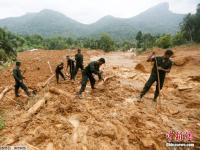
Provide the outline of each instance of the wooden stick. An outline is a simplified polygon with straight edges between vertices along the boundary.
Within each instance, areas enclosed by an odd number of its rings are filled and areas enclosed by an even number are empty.
[[[10,91],[12,88],[13,87],[9,86],[5,88],[0,94],[0,100],[2,100],[6,93]]]
[[[49,66],[49,68],[52,74],[53,74],[52,68],[49,61],[47,62]]]
[[[161,110],[161,104],[160,91],[160,78],[159,74],[157,60],[155,56],[155,58],[156,68],[158,81],[158,88],[159,96],[158,94],[159,98],[158,101],[159,107],[157,107],[158,112],[160,108]]]
[[[49,77],[44,83],[42,87],[44,88],[48,83],[49,85],[50,80],[55,76],[55,74],[51,74],[53,75]]]

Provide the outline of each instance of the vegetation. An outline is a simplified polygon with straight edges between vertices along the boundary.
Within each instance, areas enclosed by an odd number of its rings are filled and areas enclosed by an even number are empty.
[[[148,33],[145,34],[140,31],[138,32],[136,37],[137,43],[137,48],[141,48],[145,50],[147,48],[151,48],[155,46],[157,46],[163,48],[167,48],[186,43],[191,42],[200,42],[200,4],[198,4],[196,14],[189,14],[185,17],[180,25],[180,31],[175,34],[176,35],[166,34],[154,36]]]
[[[194,41],[195,42],[200,42],[200,4],[198,4],[196,14],[189,14],[184,18],[182,23],[181,24],[181,32],[182,32],[185,39],[192,42]]]
[[[0,115],[0,130],[5,128],[5,122],[1,117]]]
[[[0,60],[2,61],[15,60],[16,56],[16,51],[17,47],[22,46],[24,41],[23,40],[22,38],[13,34],[12,33],[0,28]]]

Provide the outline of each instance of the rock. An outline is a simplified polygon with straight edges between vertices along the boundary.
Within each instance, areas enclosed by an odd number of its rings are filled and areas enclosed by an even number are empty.
[[[46,147],[46,150],[54,150],[54,148],[53,143],[48,143]]]
[[[58,128],[62,128],[63,126],[63,124],[56,124],[55,126]]]
[[[179,85],[178,88],[179,91],[189,90],[193,88],[191,86],[183,85]]]
[[[119,67],[114,66],[113,68],[114,70],[119,69]]]
[[[18,139],[17,139],[13,137],[14,138],[8,138],[4,141],[4,145],[10,145],[16,142]]]
[[[189,78],[193,81],[195,81],[200,82],[200,75],[196,76],[189,76]]]
[[[150,121],[146,121],[145,124],[147,127],[147,128],[151,129],[155,128],[153,129],[159,129],[159,128],[154,122]]]
[[[146,73],[145,67],[141,64],[140,63],[136,65],[135,68],[135,69],[140,71],[144,73]]]
[[[145,148],[151,148],[155,147],[155,142],[150,138],[144,138],[140,139],[142,143]]]
[[[170,107],[170,109],[168,109],[170,114],[173,115],[180,113],[178,112],[180,111],[176,108]]]
[[[175,58],[174,63],[174,65],[179,66],[183,66],[191,60],[191,57],[178,57],[180,58]]]
[[[101,131],[101,136],[105,136],[113,140],[117,139],[116,138],[116,135],[114,130],[112,129],[110,130],[106,129],[108,130],[104,129],[105,130]]]

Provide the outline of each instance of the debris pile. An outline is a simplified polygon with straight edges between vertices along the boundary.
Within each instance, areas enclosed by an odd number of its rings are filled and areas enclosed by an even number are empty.
[[[152,101],[154,91],[152,88],[144,98],[144,102],[140,103],[136,102],[139,94],[149,76],[151,65],[145,62],[145,58],[148,53],[133,58],[124,53],[106,53],[99,51],[90,51],[84,50],[83,54],[86,60],[84,64],[97,57],[106,56],[107,64],[103,67],[104,71],[105,81],[97,83],[97,89],[91,90],[89,83],[82,99],[77,98],[76,93],[80,87],[81,73],[79,73],[76,81],[72,82],[69,80],[63,81],[59,84],[56,84],[55,77],[51,78],[52,74],[47,62],[49,61],[54,71],[56,65],[61,59],[66,63],[63,56],[67,55],[74,56],[75,51],[48,51],[40,50],[20,53],[19,58],[23,63],[22,69],[26,69],[25,75],[27,79],[26,81],[29,88],[38,90],[36,97],[27,98],[22,92],[19,98],[14,98],[14,91],[6,87],[14,83],[10,71],[12,67],[2,71],[0,78],[0,92],[2,96],[0,103],[0,114],[5,121],[6,127],[0,133],[0,145],[24,145],[33,150],[44,149],[48,150],[67,149],[125,149],[150,150],[167,149],[165,145],[167,141],[166,135],[170,130],[179,131],[191,131],[193,135],[192,143],[194,143],[196,149],[200,148],[200,117],[200,97],[199,66],[198,62],[200,57],[200,45],[195,45],[184,48],[176,48],[175,55],[178,59],[179,56],[188,55],[192,57],[186,65],[173,66],[171,73],[168,76],[164,87],[161,93],[161,111],[157,113],[155,104]],[[193,53],[188,54],[188,51],[193,51]]]

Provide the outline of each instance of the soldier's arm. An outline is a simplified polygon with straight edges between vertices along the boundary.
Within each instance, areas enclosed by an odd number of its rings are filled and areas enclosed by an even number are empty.
[[[161,70],[167,72],[165,73],[169,73],[171,71],[172,63],[170,63],[170,65],[166,68],[168,69],[161,68],[163,67],[158,67],[158,70]]]
[[[163,67],[158,67],[158,70],[165,71],[167,73],[169,73],[170,72],[171,68],[167,69],[161,68]]]
[[[171,70],[173,63],[174,62],[171,62],[168,68],[167,70],[166,68],[166,73],[169,73]]]
[[[104,80],[103,77],[103,72],[101,71],[100,70],[98,76],[99,80]]]
[[[77,61],[78,57],[77,53],[75,56],[75,60]]]
[[[155,60],[155,52],[151,52],[153,53],[148,57],[147,62],[151,62]]]

